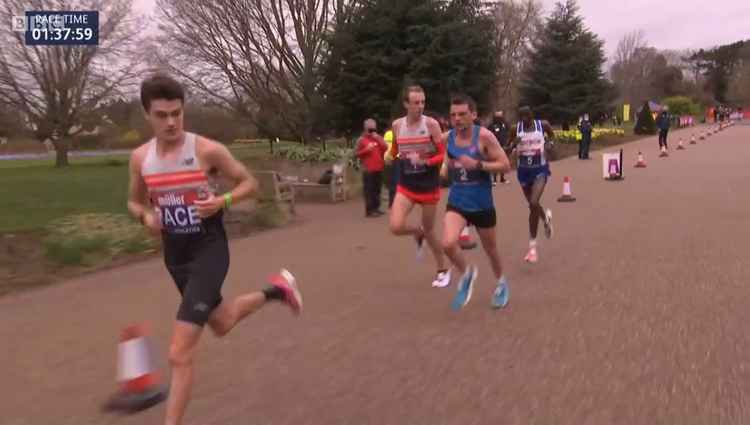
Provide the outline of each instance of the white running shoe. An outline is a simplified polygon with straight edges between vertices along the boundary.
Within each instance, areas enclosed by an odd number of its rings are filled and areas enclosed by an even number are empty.
[[[436,278],[432,283],[432,287],[439,288],[443,288],[449,286],[451,282],[451,270],[449,269],[444,272],[438,272]]]

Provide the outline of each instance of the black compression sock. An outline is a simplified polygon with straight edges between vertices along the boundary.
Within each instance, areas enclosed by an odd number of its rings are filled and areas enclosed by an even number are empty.
[[[266,300],[283,300],[285,297],[285,292],[280,288],[276,286],[270,286],[262,290],[262,291],[266,298]]]

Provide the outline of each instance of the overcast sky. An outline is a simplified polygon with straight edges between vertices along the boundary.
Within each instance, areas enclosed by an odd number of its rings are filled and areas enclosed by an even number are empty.
[[[711,47],[741,40],[750,39],[750,0],[579,0],[580,13],[584,16],[586,26],[605,41],[605,49],[609,57],[615,51],[618,41],[628,32],[640,29],[644,31],[649,44],[658,49],[677,49]],[[553,9],[556,0],[541,0],[547,12]]]
[[[587,27],[600,36],[605,42],[605,51],[610,58],[621,37],[628,32],[639,29],[643,30],[650,45],[659,49],[677,49],[710,47],[729,43],[750,38],[750,0],[578,0],[580,11],[584,17]],[[155,0],[135,0],[135,7],[140,12],[150,13],[154,9]],[[553,8],[556,0],[540,0],[545,8],[545,17]]]

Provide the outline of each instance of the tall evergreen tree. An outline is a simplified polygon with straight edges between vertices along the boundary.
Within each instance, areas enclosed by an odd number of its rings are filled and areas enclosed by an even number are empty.
[[[529,64],[524,74],[521,86],[521,103],[531,106],[539,115],[552,122],[565,124],[576,121],[578,117],[585,113],[595,116],[608,110],[609,103],[614,99],[614,91],[612,86],[604,77],[602,67],[605,61],[602,41],[584,26],[582,17],[578,15],[578,7],[575,0],[569,0],[565,3],[557,3],[555,11],[548,19],[539,39],[534,43]]]
[[[737,66],[750,59],[748,55],[749,50],[743,50],[744,47],[750,45],[750,40],[746,40],[720,46],[707,50],[701,49],[689,58],[708,80],[708,84],[706,88],[710,90],[716,100],[723,103],[727,101],[727,94],[731,77],[733,72]]]
[[[635,134],[646,135],[654,135],[657,131],[655,121],[651,112],[648,101],[646,101],[638,114],[637,121],[634,131]]]
[[[357,9],[348,22],[339,23],[331,35],[329,55],[323,69],[324,79],[322,90],[327,106],[321,111],[329,117],[328,123],[338,130],[358,129],[365,117],[373,117],[384,124],[402,113],[401,91],[409,84],[419,84],[426,90],[428,111],[446,113],[449,107],[449,98],[452,93],[462,91],[474,97],[482,110],[489,102],[495,85],[494,27],[491,17],[483,12],[481,0],[364,0],[357,3]]]

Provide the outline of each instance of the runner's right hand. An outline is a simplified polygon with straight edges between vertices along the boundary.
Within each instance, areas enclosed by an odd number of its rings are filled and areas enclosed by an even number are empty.
[[[144,226],[152,236],[159,236],[161,233],[161,222],[159,217],[156,211],[152,210],[146,210],[142,217],[142,222]]]

